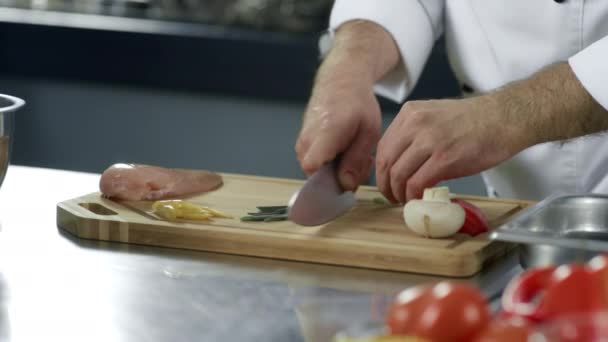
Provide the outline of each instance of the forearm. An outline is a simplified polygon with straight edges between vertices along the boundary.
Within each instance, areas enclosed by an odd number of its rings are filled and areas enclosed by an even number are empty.
[[[338,82],[351,82],[355,79],[359,84],[371,86],[391,70],[396,67],[400,59],[397,47],[390,34],[380,26],[372,22],[363,20],[356,20],[345,23],[336,31],[334,43],[331,50],[318,71],[315,83],[319,87]]]
[[[599,132],[608,129],[608,112],[591,97],[578,80],[567,63],[561,63],[547,68],[528,79],[511,84],[488,95],[497,107],[505,123],[505,129],[512,129],[517,138],[517,149],[522,149],[537,144],[552,141],[561,141]]]

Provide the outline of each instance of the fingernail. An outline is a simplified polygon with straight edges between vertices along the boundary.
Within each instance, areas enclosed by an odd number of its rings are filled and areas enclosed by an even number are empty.
[[[356,179],[354,173],[350,171],[348,171],[343,173],[341,179],[341,183],[344,189],[347,190],[351,191],[355,189],[357,185],[356,183]]]

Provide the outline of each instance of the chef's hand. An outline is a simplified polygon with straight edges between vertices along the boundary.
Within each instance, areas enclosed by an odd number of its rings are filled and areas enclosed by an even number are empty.
[[[307,174],[312,174],[324,164],[339,156],[338,177],[342,187],[348,190],[355,190],[359,185],[367,180],[373,160],[372,153],[380,137],[381,129],[381,115],[379,105],[373,91],[373,84],[398,65],[399,55],[397,48],[389,33],[379,25],[363,20],[355,20],[344,24],[337,30],[332,49],[319,69],[308,106],[305,113],[302,127],[295,148],[300,165]]]
[[[381,135],[381,117],[379,104],[373,92],[371,81],[367,82],[360,79],[350,79],[350,75],[338,76],[325,83],[317,85],[314,89],[305,114],[301,131],[295,147],[298,159],[303,170],[309,175],[313,173],[325,163],[340,155],[340,160],[338,168],[338,177],[341,184],[346,190],[354,190],[368,179],[372,161],[372,153]]]
[[[424,189],[435,185],[441,181],[475,174],[494,166],[509,158],[524,148],[527,143],[519,130],[515,127],[505,124],[505,118],[497,102],[490,96],[454,100],[409,101],[404,105],[379,142],[376,161],[376,176],[379,189],[392,202],[404,203],[411,199],[420,198]]]

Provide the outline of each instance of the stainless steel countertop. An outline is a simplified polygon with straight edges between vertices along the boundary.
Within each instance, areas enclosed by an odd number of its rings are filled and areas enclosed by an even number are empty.
[[[394,293],[409,286],[438,279],[429,276],[320,265],[180,250],[81,240],[64,233],[56,227],[56,203],[97,190],[99,175],[11,165],[0,193],[0,341],[309,341],[327,341],[337,331],[358,320],[381,318],[381,312]],[[511,277],[520,270],[513,255],[487,268],[482,274],[466,280],[477,283],[489,296],[494,297]]]

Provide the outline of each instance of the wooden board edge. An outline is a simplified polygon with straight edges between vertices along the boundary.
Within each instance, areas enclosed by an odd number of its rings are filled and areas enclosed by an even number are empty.
[[[70,221],[79,219],[86,222],[90,225],[96,222],[102,222],[107,225],[117,222],[121,222],[126,225],[140,225],[161,230],[150,217],[123,204],[100,197],[99,193],[95,192],[58,203],[57,207],[63,210],[57,214],[70,216]],[[234,234],[249,237],[253,235],[263,235],[269,238],[276,238],[296,241],[309,240],[318,243],[322,241],[347,245],[353,248],[360,248],[372,247],[392,250],[398,252],[402,250],[402,244],[386,242],[376,242],[359,240],[350,238],[321,236],[304,234],[298,234],[284,235],[281,231],[267,230],[258,230],[252,231],[245,227],[237,227],[222,225],[207,226],[203,224],[199,225],[188,224],[179,227],[181,231],[197,231],[206,232],[211,231],[215,233]],[[489,240],[475,241],[475,245],[468,248],[450,249],[446,250],[443,246],[419,245],[410,245],[411,253],[427,253],[433,250],[439,251],[451,257],[460,258],[474,254],[473,250],[479,250],[494,242]],[[104,209],[115,210],[114,215],[104,215],[96,214],[87,208],[83,207],[79,204],[97,204]],[[86,233],[88,237],[96,235],[90,231],[90,227],[81,224],[80,231]],[[125,213],[135,216],[137,220],[121,217]]]
[[[449,258],[450,262],[434,268],[430,270],[418,260],[421,253],[411,250],[386,250],[379,256],[377,250],[367,252],[359,248],[355,248],[330,246],[329,242],[321,243],[315,242],[314,246],[303,247],[300,243],[279,238],[281,243],[264,238],[242,239],[240,232],[224,233],[211,239],[206,238],[217,233],[210,230],[190,230],[186,232],[174,233],[163,231],[152,225],[138,223],[134,224],[111,220],[105,221],[92,217],[84,218],[62,203],[57,208],[57,226],[79,238],[97,240],[128,243],[151,246],[192,250],[284,260],[371,269],[460,278],[469,277],[479,272],[482,266],[479,256],[471,255]],[[393,265],[405,265],[400,268]],[[205,245],[205,241],[213,241]],[[277,249],[277,245],[283,246]]]
[[[158,222],[162,223],[167,221],[158,221],[149,215],[122,203],[103,198],[97,191],[89,194],[58,203],[57,206],[83,220],[88,220],[92,222],[98,221],[117,222],[124,222],[127,224],[140,224],[152,227]],[[203,224],[189,224],[187,223],[179,228],[185,230],[213,230],[223,232],[240,232],[244,235],[248,235],[255,234],[269,236],[284,236],[289,239],[301,240],[304,239],[319,241],[319,239],[351,245],[358,245],[370,246],[399,248],[401,244],[386,242],[374,242],[342,237],[331,237],[320,235],[313,235],[296,233],[286,236],[281,231],[258,229],[254,231],[244,227],[236,227],[222,224],[210,226]],[[458,250],[454,249],[447,251],[442,247],[426,245],[415,245],[410,247],[420,252],[428,252],[429,249],[442,251],[457,256],[463,254],[469,254],[468,250]],[[104,215],[96,214],[88,208],[82,206],[82,204],[89,204],[98,205],[101,210],[108,211],[115,211],[110,215]],[[491,241],[477,242],[477,245],[490,243]],[[123,217],[123,215],[128,215],[133,217]]]
[[[113,208],[120,208],[129,210],[129,208],[117,202],[101,198],[100,192],[93,192],[86,195],[77,197],[57,204],[57,226],[80,238],[98,240],[133,243],[160,247],[183,248],[179,245],[173,246],[160,243],[152,244],[139,241],[130,241],[128,237],[133,224],[124,222],[119,218],[106,217],[92,213],[88,210],[77,206],[77,202],[94,200],[104,204],[111,204]],[[455,277],[471,277],[480,271],[485,263],[484,259],[500,254],[500,250],[508,247],[501,247],[502,243],[489,241],[477,254],[452,252],[453,262],[443,270],[429,272],[422,267],[396,267],[383,265],[382,261],[374,260],[368,262],[355,264],[351,262],[335,263],[313,258],[283,257],[274,253],[244,253],[236,249],[229,251],[219,248],[184,248],[188,249],[228,254],[245,255],[258,257],[343,266],[422,274],[429,275]],[[401,258],[408,262],[408,256],[384,255],[379,258]],[[482,197],[473,196],[470,198],[502,202],[509,202],[502,199],[489,199]],[[513,203],[527,206],[534,202],[513,200]],[[119,224],[118,232],[111,232],[109,226]],[[149,230],[154,228],[152,224],[136,223],[136,225],[146,226]],[[105,220],[105,226],[100,229],[96,226]],[[426,246],[422,249],[427,250],[434,247]],[[413,246],[412,253],[419,249]],[[230,228],[238,230],[244,230],[241,228]],[[494,248],[500,249],[495,253]],[[333,243],[341,239],[334,239]]]

